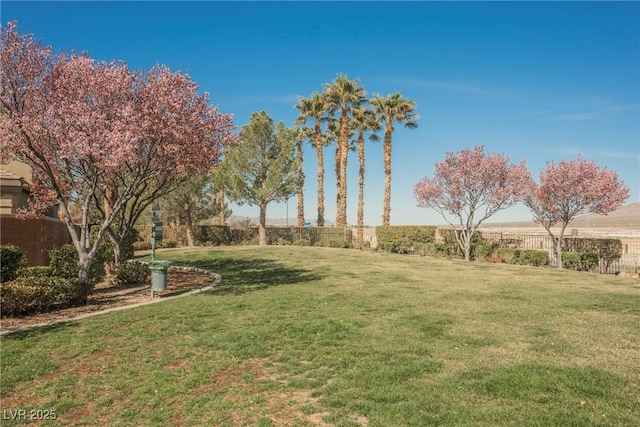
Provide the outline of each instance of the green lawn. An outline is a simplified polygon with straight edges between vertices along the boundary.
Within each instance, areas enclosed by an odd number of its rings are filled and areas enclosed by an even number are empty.
[[[633,426],[640,421],[640,280],[538,268],[486,264],[327,248],[273,246],[213,248],[161,252],[157,258],[212,269],[223,276],[223,283],[209,292],[76,322],[2,337],[1,348],[3,425],[17,425],[25,421],[11,420],[14,411],[54,410],[57,418],[42,425],[203,426],[269,425],[410,426]]]

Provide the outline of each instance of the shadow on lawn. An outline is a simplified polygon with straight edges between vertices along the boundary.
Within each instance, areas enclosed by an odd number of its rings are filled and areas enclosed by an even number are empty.
[[[237,295],[265,289],[276,286],[296,284],[320,280],[324,277],[309,270],[285,267],[280,262],[269,259],[259,259],[218,258],[209,260],[179,260],[175,264],[202,268],[213,271],[222,277],[222,282],[213,289],[215,295],[228,294]]]

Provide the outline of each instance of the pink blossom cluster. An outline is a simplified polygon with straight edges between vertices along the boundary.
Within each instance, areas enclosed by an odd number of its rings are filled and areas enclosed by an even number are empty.
[[[433,208],[444,216],[451,215],[459,218],[461,224],[465,225],[476,218],[478,224],[500,210],[511,206],[523,200],[531,188],[531,178],[524,161],[517,165],[511,164],[508,157],[504,154],[485,153],[482,145],[471,149],[466,149],[456,153],[447,153],[444,161],[435,163],[435,174],[433,178],[425,178],[414,185],[414,194],[420,207]]]
[[[17,33],[15,21],[2,30],[0,60],[0,141],[3,161],[13,158],[27,163],[33,167],[39,190],[32,193],[35,207],[41,207],[45,198],[50,202],[52,194],[62,204],[74,201],[84,204],[107,186],[116,192],[122,206],[131,195],[143,188],[183,179],[192,174],[204,172],[214,167],[227,146],[238,143],[232,116],[220,113],[217,107],[210,106],[208,94],[198,94],[198,87],[188,76],[159,65],[148,71],[130,71],[125,63],[96,61],[85,54],[53,54],[51,49],[36,42],[32,36]]]
[[[576,216],[589,213],[606,214],[620,207],[629,196],[629,190],[614,172],[600,168],[593,162],[587,161],[579,156],[572,161],[547,162],[546,168],[541,171],[539,184],[534,186],[526,199],[526,203],[534,214],[534,220],[547,228],[559,224],[563,227]]]

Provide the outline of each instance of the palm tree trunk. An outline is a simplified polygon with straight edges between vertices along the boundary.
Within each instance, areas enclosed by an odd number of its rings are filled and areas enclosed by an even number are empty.
[[[315,142],[318,166],[317,177],[317,182],[318,192],[317,196],[318,200],[317,222],[317,226],[323,227],[325,222],[324,217],[324,169],[323,148],[322,135],[319,121],[317,121],[315,127]]]
[[[391,184],[391,159],[392,139],[393,127],[391,123],[387,123],[384,136],[383,155],[384,153],[384,172],[385,178],[384,189],[383,212],[383,226],[390,226],[390,216]]]
[[[346,178],[347,168],[349,129],[349,119],[346,111],[343,111],[340,120],[340,135],[339,140],[340,150],[340,167],[339,171],[340,175],[339,190],[340,198],[338,208],[338,217],[336,223],[337,227],[347,227],[347,180]]]
[[[336,225],[338,224],[339,220],[341,201],[341,195],[340,191],[341,185],[340,165],[341,157],[341,152],[342,148],[339,140],[336,140],[335,164],[336,184]]]
[[[358,200],[357,223],[356,249],[363,249],[363,238],[364,216],[364,183],[365,163],[364,140],[364,136],[361,132],[358,139],[359,177],[359,185]]]
[[[304,226],[304,179],[302,175],[303,156],[302,143],[302,138],[298,138],[297,149],[297,154],[299,162],[299,170],[300,176],[298,184],[297,193],[297,219],[298,227]]]

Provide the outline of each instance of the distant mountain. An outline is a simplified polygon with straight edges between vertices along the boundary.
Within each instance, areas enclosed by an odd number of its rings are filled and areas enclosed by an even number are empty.
[[[267,226],[297,226],[297,217],[291,217],[287,220],[286,218],[267,218],[266,221]],[[228,224],[240,224],[246,222],[248,219],[253,225],[257,226],[259,222],[259,217],[249,217],[243,216],[231,215],[227,221]],[[325,226],[334,226],[334,223],[330,221],[325,221]],[[315,226],[316,222],[308,219],[306,221],[311,223],[311,225]]]
[[[617,210],[605,215],[590,214],[577,217],[574,221],[570,222],[569,225],[575,227],[612,227],[633,228],[640,229],[640,202],[635,202],[622,207]]]
[[[640,202],[635,202],[630,204],[623,206],[617,210],[612,212],[607,215],[590,214],[578,216],[568,224],[568,227],[574,228],[591,227],[604,227],[632,229],[640,229]],[[521,221],[515,222],[486,223],[484,227],[534,227],[538,226],[532,221]]]

